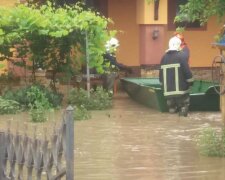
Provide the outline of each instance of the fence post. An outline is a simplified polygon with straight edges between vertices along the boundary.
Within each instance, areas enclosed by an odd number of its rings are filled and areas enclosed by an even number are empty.
[[[5,139],[4,135],[5,136],[4,132],[0,132],[0,179],[4,179],[4,159],[6,158],[5,155]]]
[[[72,106],[68,106],[66,110],[66,180],[74,180],[74,120],[73,118],[74,110]]]

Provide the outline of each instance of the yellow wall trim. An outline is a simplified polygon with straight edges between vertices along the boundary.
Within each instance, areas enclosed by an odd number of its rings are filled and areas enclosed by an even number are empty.
[[[0,6],[9,7],[11,7],[15,5],[18,1],[16,0],[0,0]]]
[[[137,11],[137,24],[167,24],[167,0],[160,0],[159,7],[159,9],[158,14],[159,18],[158,20],[154,20],[154,3],[147,3],[147,1],[145,0],[138,0],[136,1]]]

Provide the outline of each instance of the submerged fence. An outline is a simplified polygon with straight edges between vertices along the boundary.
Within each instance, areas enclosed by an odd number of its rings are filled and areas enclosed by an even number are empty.
[[[73,109],[72,107],[68,107],[63,115],[60,127],[56,131],[56,128],[48,141],[46,136],[43,140],[37,138],[37,136],[34,132],[34,137],[29,137],[25,131],[23,135],[20,135],[18,132],[14,134],[11,132],[10,127],[5,131],[0,133],[0,180],[30,180],[35,179],[40,180],[44,179],[51,180],[62,180],[60,179],[73,180],[74,178],[74,130]]]

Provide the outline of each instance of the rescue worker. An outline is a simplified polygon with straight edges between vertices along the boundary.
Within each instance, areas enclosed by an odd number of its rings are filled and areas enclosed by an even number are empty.
[[[119,70],[124,71],[130,73],[132,73],[132,69],[127,66],[121,63],[117,62],[115,54],[116,50],[117,49],[119,45],[119,41],[115,38],[111,38],[106,44],[105,46],[106,48],[106,52],[103,56],[104,58],[105,72],[102,76],[103,82],[103,88],[107,90],[112,93],[113,93],[114,82],[117,77],[118,79],[118,72]]]
[[[174,113],[179,112],[180,117],[181,116],[185,116],[185,118],[188,114],[189,103],[190,103],[189,91],[190,85],[191,87],[193,83],[193,79],[191,71],[188,64],[188,58],[182,50],[181,52],[181,46],[182,42],[181,41],[178,37],[174,36],[169,41],[169,48],[164,55],[161,60],[160,66],[159,79],[163,89],[164,95],[167,100],[167,103],[169,110],[170,113]]]
[[[188,46],[184,39],[184,37],[181,33],[177,32],[176,32],[173,34],[181,40],[181,49],[187,57],[189,63],[190,63],[190,59],[189,61],[190,57],[190,51]]]

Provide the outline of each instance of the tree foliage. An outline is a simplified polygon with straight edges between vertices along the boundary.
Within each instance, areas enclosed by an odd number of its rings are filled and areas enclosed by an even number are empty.
[[[10,9],[0,8],[0,46],[1,60],[7,59],[11,61],[12,53],[11,48],[14,47],[19,51],[18,56],[23,58],[27,56],[32,63],[31,69],[34,75],[37,69],[41,68],[44,69],[51,69],[54,75],[58,72],[65,72],[71,75],[74,73],[75,65],[77,60],[85,60],[85,54],[86,50],[85,41],[85,36],[87,33],[89,44],[90,67],[95,67],[99,72],[103,72],[102,64],[103,60],[102,54],[105,53],[105,42],[110,39],[110,36],[115,32],[110,32],[107,30],[107,26],[110,20],[105,18],[96,13],[89,10],[85,10],[80,6],[78,4],[73,6],[65,6],[57,8],[51,3],[46,4],[37,6],[38,5],[22,4]],[[20,65],[29,68],[27,62],[20,62]]]
[[[175,20],[176,22],[180,22],[188,20],[190,22],[199,21],[202,25],[206,23],[210,17],[214,16],[218,17],[218,19],[224,23],[225,21],[224,14],[225,16],[225,0],[188,0],[188,1],[185,5],[181,5],[180,8],[180,12],[178,16],[176,16]]]

